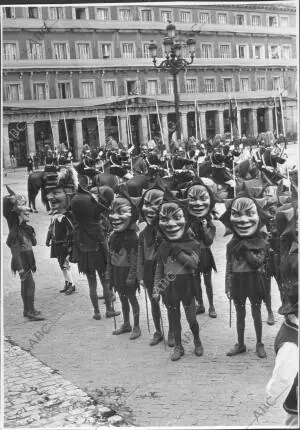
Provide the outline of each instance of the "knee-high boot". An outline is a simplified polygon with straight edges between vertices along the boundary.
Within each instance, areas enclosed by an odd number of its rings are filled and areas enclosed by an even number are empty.
[[[27,315],[28,310],[27,305],[25,291],[24,282],[25,281],[21,280],[21,295],[23,303],[23,316],[26,317]]]
[[[27,273],[23,281],[25,304],[27,311],[26,316],[32,321],[41,321],[45,319],[41,314],[41,313],[35,310],[34,305],[35,287],[35,283],[31,272]]]
[[[196,290],[196,299],[198,303],[197,307],[196,308],[196,314],[200,314],[205,313],[205,307],[203,302],[203,298],[201,282],[201,275],[199,271],[196,276],[197,287]]]
[[[105,278],[105,274],[100,274],[99,276],[103,288],[103,292],[105,300],[106,312],[106,318],[109,318],[114,317],[120,315],[120,312],[114,310],[112,299],[113,293],[109,288]]]
[[[235,304],[236,310],[236,325],[237,331],[238,343],[234,345],[234,347],[229,350],[226,355],[229,356],[233,356],[241,353],[246,352],[246,347],[244,343],[245,321],[246,311],[245,304],[241,305],[239,304]]]
[[[97,289],[97,283],[96,272],[92,272],[86,274],[88,282],[90,299],[92,303],[94,309],[94,313],[93,318],[97,320],[101,320],[101,315],[98,302]]]
[[[134,340],[139,337],[141,336],[141,330],[139,325],[139,321],[140,309],[139,304],[137,298],[135,294],[131,294],[133,295],[128,296],[132,309],[134,321],[134,324],[131,336],[130,335],[130,340]]]
[[[153,335],[153,337],[150,342],[150,346],[154,346],[156,345],[163,340],[163,336],[161,330],[161,314],[160,307],[159,303],[154,300],[152,296],[152,292],[151,291],[149,292],[148,290],[148,295],[150,300],[152,317],[156,331]]]
[[[119,335],[125,333],[131,332],[132,330],[129,317],[130,309],[129,301],[127,295],[125,294],[120,294],[119,292],[119,295],[121,303],[122,308],[123,320],[124,321],[120,328],[113,331],[114,336],[115,335]]]
[[[261,307],[260,303],[256,303],[251,305],[252,316],[253,318],[256,335],[257,341],[256,348],[256,352],[259,358],[264,358],[266,357],[266,353],[264,349],[264,344],[261,342],[262,338],[262,326],[261,311]]]
[[[269,325],[273,325],[275,324],[273,310],[272,312],[271,299],[271,279],[270,277],[266,277],[265,280],[265,296],[264,300],[268,314],[267,324]]]
[[[203,347],[200,339],[199,330],[199,325],[196,318],[196,309],[194,299],[193,300],[189,306],[184,306],[185,314],[191,330],[193,334],[194,340],[195,349],[194,351],[196,356],[202,356],[203,354]]]
[[[181,324],[180,303],[177,305],[172,305],[171,308],[171,315],[173,328],[174,332],[175,346],[174,350],[171,356],[171,361],[176,361],[180,359],[183,354],[184,356],[184,349],[181,342]]]
[[[216,318],[217,316],[214,306],[213,301],[213,295],[212,276],[212,272],[211,270],[207,273],[205,273],[203,274],[206,291],[209,303],[209,316],[212,318]]]

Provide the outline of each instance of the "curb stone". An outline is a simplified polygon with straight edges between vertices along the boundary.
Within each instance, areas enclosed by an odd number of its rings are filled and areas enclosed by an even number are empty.
[[[99,403],[88,394],[61,376],[58,371],[50,368],[31,353],[18,346],[8,335],[4,340],[4,352],[5,366],[4,379],[5,391],[4,428],[14,428],[22,426],[41,427],[80,427],[90,428],[105,427],[125,427],[129,426],[125,419],[119,415],[113,410]],[[30,365],[26,370],[32,378],[15,377],[17,369],[25,363]],[[68,393],[67,400],[64,394]]]

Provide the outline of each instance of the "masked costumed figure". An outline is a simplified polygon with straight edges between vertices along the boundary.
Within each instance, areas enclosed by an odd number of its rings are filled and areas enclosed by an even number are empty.
[[[21,281],[21,294],[24,308],[23,315],[32,321],[40,321],[45,319],[39,311],[35,310],[34,306],[35,290],[35,284],[32,273],[36,272],[36,263],[32,247],[37,244],[35,230],[28,224],[30,215],[30,209],[24,196],[16,194],[7,186],[9,195],[3,197],[3,214],[7,221],[9,230],[8,238],[6,243],[10,249],[12,254],[11,269],[15,275],[18,271]]]
[[[188,208],[191,220],[191,228],[195,235],[195,239],[199,242],[201,250],[200,253],[200,260],[198,270],[199,282],[197,296],[197,300],[199,304],[197,307],[196,312],[200,314],[205,312],[205,308],[203,302],[201,283],[201,273],[203,274],[204,282],[209,303],[209,315],[212,319],[217,317],[214,306],[213,301],[212,270],[216,271],[216,267],[213,255],[210,248],[216,235],[216,228],[212,220],[211,214],[214,208],[215,200],[210,188],[206,186],[200,178],[195,178],[188,187],[183,196],[188,199]]]
[[[265,262],[267,246],[267,241],[266,234],[260,230],[266,222],[266,216],[261,208],[255,200],[246,195],[237,197],[228,203],[226,212],[220,218],[226,227],[230,229],[233,234],[231,241],[227,244],[226,263],[225,291],[229,299],[233,299],[236,310],[237,330],[238,342],[226,355],[231,356],[247,351],[244,342],[245,321],[246,309],[245,307],[247,296],[250,301],[257,341],[256,348],[257,355],[261,358],[267,357],[262,340],[262,331],[261,302],[265,294],[265,284],[266,280],[265,269]]]
[[[177,199],[166,189],[163,202],[158,209],[158,228],[162,236],[163,240],[158,249],[157,254],[157,263],[154,284],[153,297],[158,301],[161,293],[164,302],[168,308],[172,323],[172,330],[174,331],[175,347],[171,359],[173,361],[179,360],[184,353],[181,338],[181,323],[180,304],[182,303],[185,311],[186,317],[194,338],[195,352],[196,356],[203,356],[203,347],[199,335],[199,327],[196,317],[195,299],[197,286],[197,281],[196,272],[199,264],[200,244],[193,238],[192,233],[189,229],[189,220],[187,208],[183,203]]]
[[[50,203],[53,214],[46,239],[46,246],[51,246],[51,252],[50,257],[57,259],[63,274],[65,282],[64,288],[60,292],[70,295],[75,291],[75,287],[72,276],[70,264],[70,257],[72,253],[74,242],[74,228],[72,216],[70,209],[71,200],[78,187],[78,178],[76,170],[73,167],[69,166],[61,169],[58,173],[53,172],[48,174],[44,185],[47,199]]]
[[[287,413],[286,426],[299,428],[298,401],[298,378],[299,366],[298,333],[299,322],[298,315],[298,298],[299,294],[298,281],[298,211],[297,204],[291,204],[279,209],[276,215],[276,223],[278,227],[281,242],[280,269],[282,281],[285,293],[284,304],[279,308],[278,312],[286,317],[275,339],[274,345],[276,356],[275,364],[272,376],[267,385],[266,390],[270,400],[276,401],[284,392],[284,399],[283,407]]]
[[[110,236],[109,241],[109,254],[106,275],[107,283],[110,288],[114,287],[120,297],[124,322],[119,329],[114,330],[113,334],[118,335],[129,332],[131,332],[130,340],[140,337],[141,333],[139,322],[140,310],[138,301],[136,295],[136,291],[138,287],[137,272],[138,237],[136,231],[136,222],[138,219],[138,209],[132,198],[129,195],[127,190],[124,186],[119,189],[119,193],[115,198],[111,204],[109,217],[113,231]],[[129,318],[130,310],[130,304],[133,313],[134,325],[132,329]]]
[[[156,219],[158,208],[162,202],[164,193],[163,188],[157,183],[154,187],[144,192],[140,204],[140,210],[142,218],[147,224],[143,231],[140,232],[138,246],[138,267],[137,274],[140,285],[146,289],[151,303],[151,308],[154,325],[156,330],[150,343],[151,346],[158,344],[159,342],[163,340],[160,323],[161,319],[160,307],[158,302],[154,300],[153,295],[154,278],[157,259],[157,250],[160,240],[156,224]]]
[[[83,189],[79,186],[78,191],[71,201],[71,209],[73,216],[75,227],[74,238],[75,236],[75,254],[79,272],[85,274],[87,278],[90,292],[90,297],[94,310],[93,318],[97,320],[101,320],[101,315],[98,302],[97,287],[97,279],[96,274],[98,273],[103,289],[106,307],[106,316],[107,318],[119,315],[121,312],[115,312],[112,306],[112,295],[106,282],[105,276],[108,253],[108,248],[105,228],[103,228],[103,222],[101,222],[101,215],[108,215],[108,208],[113,198],[113,193],[112,191],[111,201],[105,201],[101,194],[103,187],[95,188],[93,193]]]

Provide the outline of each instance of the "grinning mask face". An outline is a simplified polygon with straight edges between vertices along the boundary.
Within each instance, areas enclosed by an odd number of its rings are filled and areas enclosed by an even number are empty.
[[[157,189],[153,189],[148,191],[144,194],[144,199],[142,208],[142,212],[147,224],[149,225],[153,225],[158,209],[163,200],[164,191]]]
[[[110,222],[111,220],[112,227],[115,232],[121,232],[125,230],[131,224],[132,214],[132,208],[129,201],[125,198],[121,197],[117,197],[112,203],[111,209],[111,213],[109,216]]]
[[[167,238],[172,241],[179,240],[183,235],[185,231],[186,223],[186,219],[183,211],[181,207],[175,202],[168,203],[164,203],[161,207],[159,213],[159,226],[162,231]]]
[[[232,224],[234,231],[241,237],[249,237],[253,235],[257,230],[259,222],[259,217],[256,205],[250,198],[244,197],[240,197],[235,200],[232,205],[231,209],[230,220]]]
[[[188,207],[190,214],[198,218],[202,218],[206,216],[210,211],[211,199],[210,195],[205,186],[201,185],[193,185],[189,190],[187,194],[188,202]]]
[[[67,196],[63,188],[55,188],[53,189],[47,193],[47,198],[50,204],[51,208],[52,211],[58,213],[65,213],[68,205]]]

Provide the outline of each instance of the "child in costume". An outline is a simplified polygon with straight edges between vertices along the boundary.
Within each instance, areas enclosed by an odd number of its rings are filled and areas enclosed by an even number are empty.
[[[113,331],[113,335],[119,335],[124,333],[131,332],[130,339],[133,340],[141,336],[141,331],[139,323],[140,310],[138,301],[136,295],[136,291],[138,287],[137,272],[138,237],[136,231],[136,222],[138,218],[138,208],[128,193],[125,186],[119,188],[119,194],[116,196],[111,205],[109,218],[112,225],[113,231],[109,239],[109,254],[106,274],[107,284],[110,288],[114,287],[120,297],[124,322],[119,329]],[[133,329],[129,318],[130,310],[129,302],[132,308],[134,323]]]
[[[298,211],[297,204],[291,204],[279,209],[276,215],[276,223],[281,242],[280,267],[281,277],[285,292],[284,303],[279,309],[278,312],[286,317],[275,339],[274,345],[276,356],[275,364],[272,376],[267,385],[266,390],[271,405],[270,400],[276,401],[284,393],[284,399],[283,407],[287,413],[286,426],[299,428],[298,403],[298,382],[299,362],[298,339],[299,322],[298,317],[298,297],[299,293],[298,284]]]
[[[167,188],[164,197],[164,201],[160,206],[158,211],[158,228],[162,236],[163,240],[158,249],[157,254],[157,263],[154,284],[153,297],[158,301],[161,294],[166,305],[170,313],[175,341],[175,347],[171,359],[173,362],[179,360],[184,354],[184,349],[181,342],[180,305],[182,302],[184,308],[187,320],[194,337],[195,356],[203,356],[203,347],[199,335],[199,327],[196,317],[195,297],[196,295],[197,281],[196,272],[199,264],[200,244],[192,237],[192,233],[189,229],[189,222],[188,211],[183,202],[175,198]]]
[[[23,315],[31,321],[41,321],[45,319],[39,311],[35,310],[34,306],[35,290],[35,284],[33,275],[36,271],[36,263],[32,247],[36,245],[36,235],[34,229],[28,224],[30,215],[30,209],[24,196],[16,194],[7,185],[8,195],[3,197],[3,214],[7,221],[9,229],[8,237],[6,242],[12,253],[11,268],[14,274],[18,271],[21,281],[21,294],[24,308]]]
[[[60,292],[69,295],[76,291],[72,276],[70,264],[70,258],[74,243],[74,228],[72,216],[70,209],[71,198],[77,190],[78,184],[78,176],[76,170],[70,166],[63,168],[58,172],[51,172],[46,177],[46,182],[44,185],[47,199],[50,203],[53,214],[46,239],[46,246],[51,246],[51,252],[50,257],[57,259],[63,274],[65,282],[64,288]]]
[[[211,214],[214,208],[215,201],[212,193],[209,187],[205,185],[200,178],[195,178],[184,192],[184,198],[188,198],[188,208],[191,220],[191,228],[195,235],[195,239],[199,242],[201,251],[200,252],[200,260],[198,270],[199,281],[197,299],[199,304],[196,309],[196,313],[200,314],[205,312],[205,308],[203,302],[201,283],[201,273],[203,274],[204,282],[209,303],[209,315],[212,319],[217,317],[213,302],[212,268],[216,272],[216,267],[213,255],[210,248],[216,235],[216,228],[212,220]]]
[[[138,266],[137,273],[139,284],[144,288],[146,288],[151,304],[151,308],[154,325],[156,330],[150,343],[151,346],[156,345],[163,340],[163,337],[160,324],[161,316],[159,303],[153,299],[153,288],[157,257],[157,249],[160,242],[157,229],[155,224],[156,222],[157,211],[163,199],[164,191],[159,183],[153,187],[144,192],[140,205],[142,218],[147,224],[143,231],[140,232],[138,240]],[[170,332],[168,337],[170,345],[174,347],[174,340],[172,342],[171,337],[174,338]]]
[[[112,295],[106,283],[105,276],[108,253],[108,247],[104,229],[102,227],[100,220],[101,214],[107,213],[110,202],[105,200],[101,195],[100,187],[92,193],[84,189],[79,186],[77,194],[73,198],[71,202],[71,209],[75,223],[75,254],[78,265],[79,272],[85,274],[87,278],[90,292],[90,297],[94,310],[93,318],[97,320],[101,320],[101,315],[98,302],[96,273],[98,273],[103,289],[106,307],[106,318],[117,316],[121,312],[115,312],[112,306]],[[111,201],[113,198],[113,191],[112,196]]]
[[[233,299],[236,310],[238,343],[226,354],[230,356],[246,352],[246,347],[244,343],[245,320],[246,310],[245,306],[247,297],[250,301],[257,341],[256,350],[258,357],[263,358],[267,356],[262,341],[261,301],[265,295],[265,262],[267,246],[266,234],[260,231],[266,221],[266,216],[256,201],[256,200],[246,195],[239,195],[230,202],[227,202],[227,210],[220,218],[224,225],[232,231],[233,235],[231,241],[227,244],[226,263],[225,291],[229,299]]]

